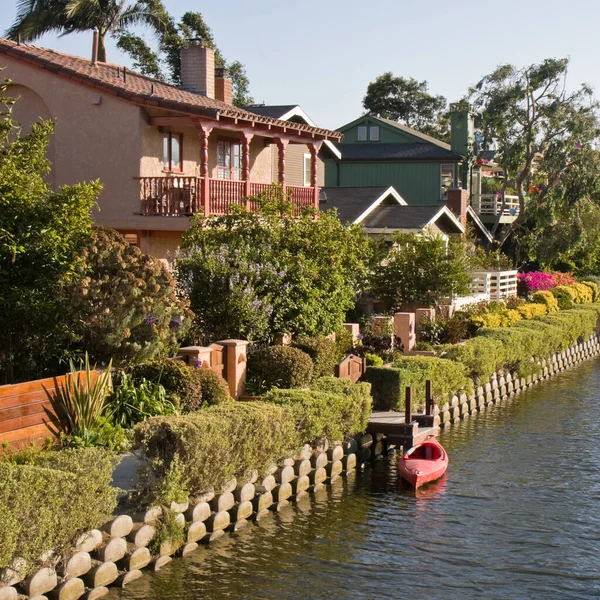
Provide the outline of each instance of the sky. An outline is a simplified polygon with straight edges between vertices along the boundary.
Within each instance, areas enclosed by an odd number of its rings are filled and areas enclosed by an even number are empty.
[[[364,114],[362,102],[368,83],[384,72],[428,81],[430,93],[443,95],[451,102],[460,99],[469,87],[500,64],[528,65],[552,57],[570,57],[569,88],[575,88],[585,82],[600,92],[600,36],[598,32],[600,5],[598,0],[504,0],[494,3],[465,0],[362,0],[304,0],[300,3],[283,0],[241,0],[194,2],[187,0],[163,0],[170,13],[178,17],[188,10],[200,12],[213,31],[215,41],[228,61],[239,60],[245,65],[250,81],[250,91],[258,104],[299,104],[319,127],[337,128]],[[51,34],[41,38],[34,44],[75,55],[90,56],[92,32],[61,37]],[[15,19],[17,0],[0,0],[0,30],[2,36]],[[108,62],[131,66],[130,60],[108,41]]]

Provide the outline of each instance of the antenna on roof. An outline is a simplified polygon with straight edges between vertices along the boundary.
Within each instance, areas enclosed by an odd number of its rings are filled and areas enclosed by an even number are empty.
[[[19,33],[17,33],[17,44],[20,45],[21,45],[21,34]]]
[[[97,31],[93,32],[92,52],[91,63],[92,65],[96,65],[98,61],[98,51],[99,39],[99,35]]]
[[[125,84],[126,81],[126,67],[123,67],[123,80]]]
[[[151,95],[155,94],[154,93],[154,84],[151,84]]]

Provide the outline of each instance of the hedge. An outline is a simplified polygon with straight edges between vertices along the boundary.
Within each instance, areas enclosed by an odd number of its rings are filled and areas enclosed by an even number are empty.
[[[559,308],[558,302],[552,292],[547,290],[545,291],[539,291],[533,294],[531,297],[533,303],[545,304],[548,313],[558,312]]]
[[[547,305],[544,303],[527,303],[517,307],[516,311],[517,310],[523,319],[532,319],[541,316],[543,316],[549,312]]]
[[[326,337],[321,336],[317,337],[300,337],[292,345],[309,355],[313,362],[314,368],[313,376],[316,378],[324,376],[333,376],[336,364],[340,363],[340,348],[336,342]]]
[[[371,395],[371,385],[365,382],[354,383],[350,380],[333,377],[322,377],[313,381],[312,389],[316,391],[345,395],[351,397],[353,404],[353,408],[360,406],[361,416],[361,422],[363,425],[361,433],[365,431],[372,411],[373,399]]]
[[[26,454],[26,464],[21,464],[19,455],[5,459],[0,465],[0,568],[5,568],[16,555],[27,560],[28,573],[40,568],[40,556],[52,549],[59,558],[71,549],[77,537],[84,531],[98,527],[111,515],[116,505],[117,489],[110,485],[116,460],[114,456],[102,449],[69,449],[56,452],[43,452],[36,454]]]
[[[150,476],[141,495],[159,502],[167,500],[156,491],[164,491],[164,485],[156,487],[156,483],[178,470],[178,484],[192,494],[204,491],[213,487],[218,490],[233,477],[244,479],[250,471],[257,470],[262,476],[272,464],[296,452],[300,445],[300,439],[292,411],[286,407],[264,402],[233,402],[208,408],[198,413],[172,417],[155,417],[137,425],[134,431],[134,444],[137,449],[142,449],[148,461]]]
[[[247,377],[250,382],[257,384],[262,388],[270,389],[275,387],[280,388],[307,388],[312,380],[314,368],[312,360],[306,353],[301,350],[287,346],[273,346],[249,355],[247,366]]]
[[[311,443],[319,439],[337,440],[341,441],[358,433],[363,433],[367,427],[368,417],[363,402],[357,402],[351,394],[333,393],[309,390],[277,389],[269,392],[264,398],[265,402],[272,403],[289,408],[292,412],[296,428],[302,442]]]
[[[580,281],[581,284],[586,286],[591,290],[592,294],[592,298],[591,302],[595,302],[598,300],[599,292],[599,288],[597,283],[590,281]]]
[[[401,375],[400,370],[381,366],[367,366],[365,373],[361,380],[371,385],[371,391],[373,398],[373,406],[374,410],[387,411],[392,410],[396,410],[400,411],[404,409],[404,400],[403,391],[401,388]]]
[[[486,382],[490,377],[502,364],[504,354],[502,344],[500,341],[486,337],[475,337],[462,344],[450,346],[444,346],[445,353],[444,356],[449,359],[463,364],[466,370],[466,374],[475,381],[479,383]]]

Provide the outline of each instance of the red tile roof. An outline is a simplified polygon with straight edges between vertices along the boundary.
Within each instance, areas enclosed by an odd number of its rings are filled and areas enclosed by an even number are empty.
[[[68,78],[72,80],[148,107],[157,107],[197,116],[226,117],[262,124],[268,124],[335,140],[340,140],[343,136],[338,132],[293,122],[283,121],[252,113],[212,98],[184,90],[132,71],[118,65],[103,63],[92,64],[90,60],[58,52],[52,50],[15,42],[0,37],[0,56],[5,55]]]

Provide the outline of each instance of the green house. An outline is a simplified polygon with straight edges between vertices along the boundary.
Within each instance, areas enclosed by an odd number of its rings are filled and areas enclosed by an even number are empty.
[[[365,115],[338,129],[345,137],[337,146],[341,153],[341,159],[326,161],[325,187],[354,187],[393,186],[409,205],[432,205],[445,203],[448,189],[458,187],[468,189],[469,177],[463,177],[463,165],[472,139],[473,127],[468,112],[452,113],[452,144],[448,144],[397,122],[372,115]]]

